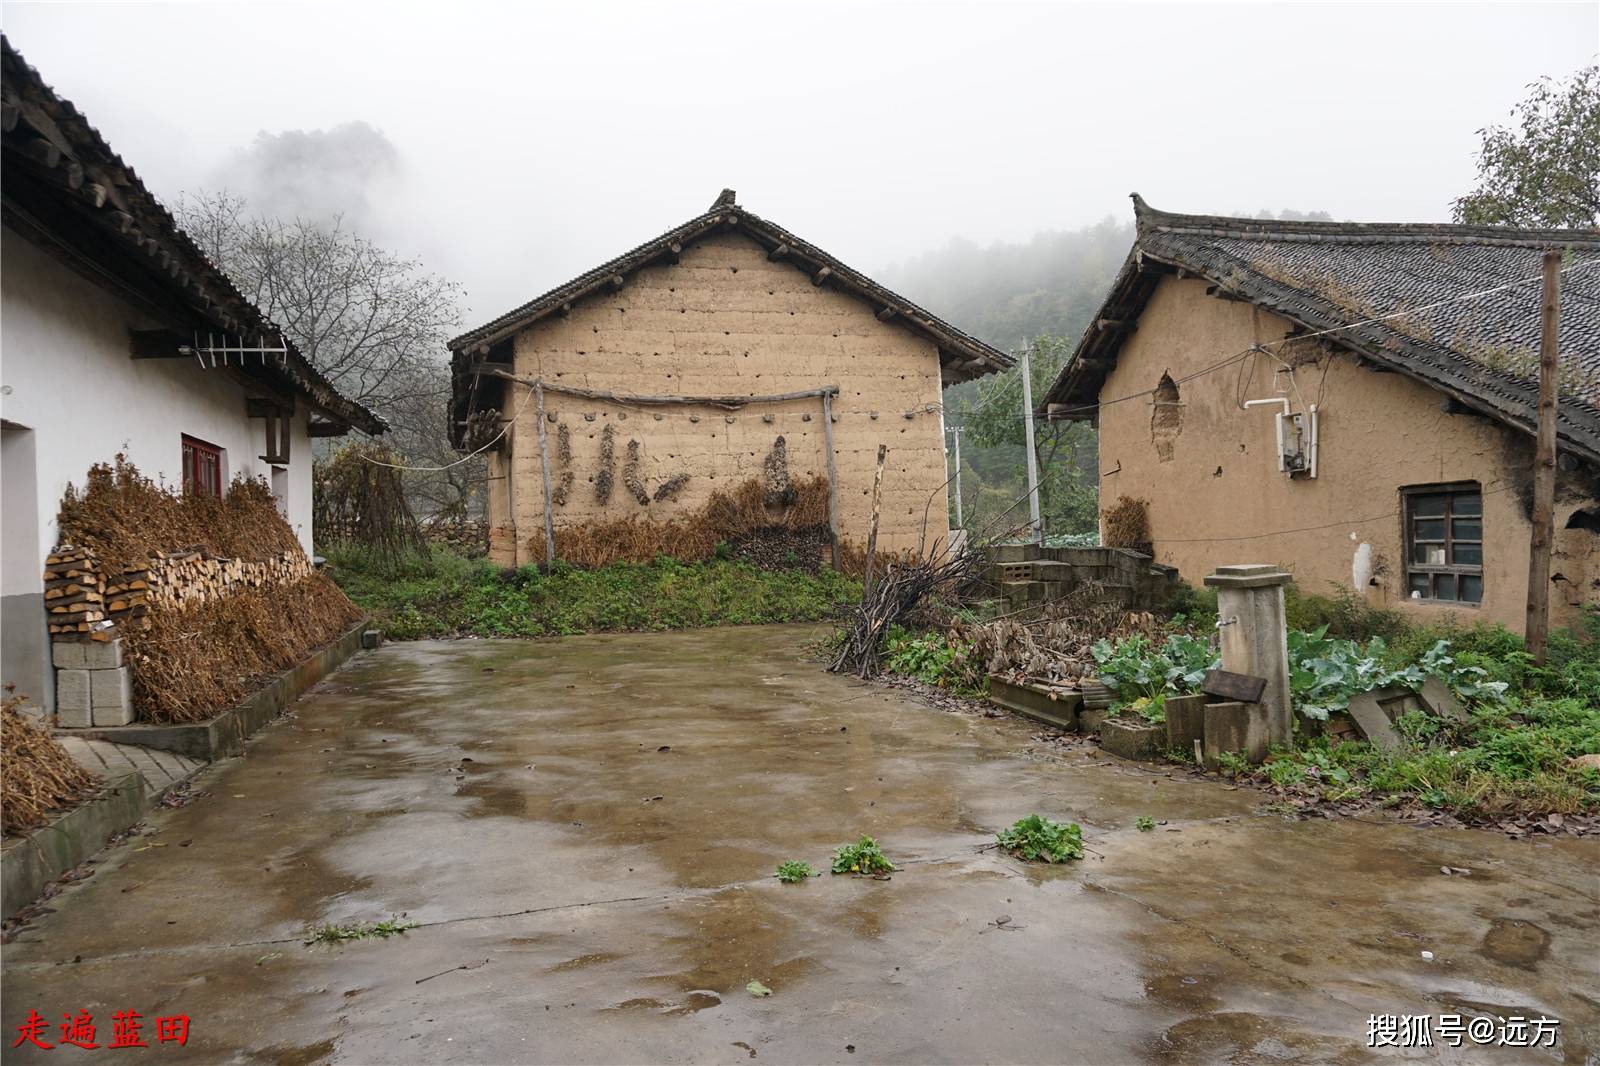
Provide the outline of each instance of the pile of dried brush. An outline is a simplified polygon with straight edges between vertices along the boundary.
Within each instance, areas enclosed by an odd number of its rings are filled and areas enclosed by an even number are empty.
[[[821,475],[789,484],[782,503],[772,498],[765,480],[752,478],[731,490],[715,492],[699,510],[667,521],[650,521],[637,516],[558,527],[556,531],[556,558],[578,566],[599,567],[615,562],[648,562],[662,555],[690,562],[710,558],[720,542],[735,543],[764,530],[771,536],[783,532],[827,533],[828,486],[827,477]],[[545,558],[545,542],[542,528],[529,539],[532,558]]]
[[[141,720],[166,723],[202,720],[230,707],[255,690],[269,676],[292,667],[351,628],[362,614],[325,575],[315,574],[292,585],[249,590],[182,609],[151,612],[149,628],[126,634],[126,655],[132,671],[135,705]]]
[[[177,487],[158,485],[119,454],[111,465],[97,464],[90,469],[84,489],[68,486],[58,517],[60,542],[92,550],[103,573],[120,574],[128,566],[141,566],[157,551],[203,547],[214,556],[259,561],[286,551],[300,550],[295,534],[279,515],[269,487],[262,481],[237,477],[223,498],[185,494]]]
[[[406,499],[401,468],[404,459],[388,447],[372,440],[347,444],[325,461],[317,462],[313,475],[313,515],[319,541],[361,544],[391,558],[424,548],[424,537]]]
[[[73,760],[46,729],[18,711],[25,698],[8,694],[0,702],[0,748],[5,752],[0,767],[0,819],[7,834],[22,832],[43,824],[52,812],[69,807],[97,787],[97,780]]]
[[[895,562],[879,570],[871,586],[867,588],[829,669],[836,673],[851,672],[863,678],[872,678],[878,674],[883,643],[891,626],[901,622],[929,600],[954,601],[979,580],[986,566],[986,557],[982,552],[964,550],[953,555],[941,549],[925,560]]]
[[[969,657],[982,673],[1048,682],[1067,681],[1096,676],[1098,669],[1090,649],[1100,639],[1122,640],[1137,633],[1159,642],[1167,631],[1161,618],[1148,612],[1130,612],[1117,605],[1102,601],[1098,587],[1086,584],[1063,598],[983,623],[955,623],[951,628],[952,641],[967,646]]]
[[[1102,542],[1105,546],[1127,548],[1149,552],[1151,536],[1148,514],[1148,501],[1142,498],[1122,496],[1104,514],[1104,533]]]

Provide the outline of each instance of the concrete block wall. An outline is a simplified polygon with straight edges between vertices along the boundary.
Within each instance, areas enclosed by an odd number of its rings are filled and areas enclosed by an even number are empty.
[[[702,395],[776,394],[839,385],[832,409],[842,540],[864,546],[870,522],[871,488],[878,444],[888,444],[878,548],[892,553],[920,550],[923,515],[928,513],[928,541],[947,534],[939,359],[934,343],[893,322],[878,322],[873,308],[768,255],[752,238],[729,232],[685,247],[680,264],[647,267],[630,275],[621,290],[576,304],[569,315],[535,323],[515,339],[515,371],[523,378],[620,393]],[[790,476],[796,480],[827,472],[821,404],[817,399],[753,405],[733,412],[714,407],[636,408],[550,393],[546,397],[553,481],[561,476],[555,453],[558,426],[568,426],[575,482],[565,505],[554,509],[557,532],[565,527],[634,515],[660,523],[699,510],[711,494],[761,476],[763,461],[780,434],[786,439]],[[491,558],[503,565],[530,563],[529,540],[543,524],[543,492],[535,415],[524,388],[513,387],[507,406],[516,414],[506,451],[490,463]],[[621,482],[630,438],[640,442],[640,477],[649,492],[679,472],[690,480],[672,499],[642,507]],[[604,505],[594,491],[603,431],[613,427],[615,487]]]
[[[123,641],[119,638],[106,641],[81,640],[75,641],[58,640],[52,646],[52,657],[56,672],[56,704],[58,724],[64,728],[81,728],[126,725],[134,720],[131,674],[123,659]]]

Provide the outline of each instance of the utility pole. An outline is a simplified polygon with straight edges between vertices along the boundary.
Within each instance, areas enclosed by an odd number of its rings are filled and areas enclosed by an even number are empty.
[[[954,476],[955,492],[955,505],[957,525],[957,529],[964,529],[964,522],[962,510],[960,434],[963,427],[951,427],[950,432],[954,434],[955,443],[954,452],[955,472]]]
[[[1024,348],[1021,358],[1021,363],[1027,460],[1028,489],[1032,538],[1043,544],[1043,529],[1040,516],[1037,469],[1034,438],[1034,415],[1031,397],[1031,374],[1030,349]]]
[[[1525,635],[1526,648],[1536,664],[1544,665],[1547,651],[1549,576],[1553,535],[1553,518],[1557,443],[1559,274],[1562,252],[1553,250],[1544,252],[1541,318],[1540,384],[1535,460],[1531,542]]]

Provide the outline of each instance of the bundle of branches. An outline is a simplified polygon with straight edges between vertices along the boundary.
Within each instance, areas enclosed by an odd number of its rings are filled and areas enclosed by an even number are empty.
[[[904,619],[928,598],[955,599],[980,578],[985,566],[985,558],[981,553],[964,550],[952,556],[941,549],[923,561],[900,562],[889,565],[866,591],[829,670],[836,673],[851,672],[863,678],[873,678],[878,672],[882,645],[890,627]]]
[[[391,559],[424,548],[424,540],[406,499],[401,470],[403,460],[386,446],[371,440],[346,444],[325,461],[317,463],[314,475],[314,524],[320,536],[364,545]]]
[[[0,811],[5,833],[21,832],[43,824],[51,811],[68,807],[96,787],[97,780],[73,760],[45,728],[26,716],[18,709],[25,699],[21,696],[7,695],[0,702],[0,746],[6,754],[0,772]]]
[[[169,723],[201,720],[213,716],[243,699],[268,676],[290,668],[349,629],[362,614],[325,575],[315,574],[291,585],[252,589],[178,610],[151,612],[149,628],[126,634],[128,664],[132,670],[135,705],[142,720]]]
[[[295,535],[279,513],[271,490],[263,481],[237,477],[224,497],[184,494],[178,486],[169,487],[156,484],[119,453],[112,464],[97,464],[90,469],[84,489],[68,486],[58,517],[61,542],[92,550],[104,573],[121,574],[126,567],[141,565],[157,551],[200,546],[215,556],[257,561],[300,548]]]
[[[1119,640],[1137,633],[1159,640],[1164,631],[1162,620],[1148,612],[1129,612],[1114,604],[1105,602],[1098,586],[1084,585],[1060,599],[984,623],[957,623],[952,629],[952,636],[970,648],[969,655],[986,674],[1008,675],[1019,680],[1070,681],[1096,674],[1098,668],[1090,649],[1100,638]]]

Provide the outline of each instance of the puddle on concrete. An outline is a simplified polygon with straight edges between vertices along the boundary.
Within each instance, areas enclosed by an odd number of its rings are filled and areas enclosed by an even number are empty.
[[[1225,1012],[1189,1019],[1167,1028],[1155,1050],[1159,1057],[1178,1062],[1220,1061],[1238,1064],[1276,1063],[1353,1063],[1367,1060],[1365,1047],[1352,1040],[1343,1040],[1300,1031],[1292,1019],[1239,1012]]]
[[[1144,987],[1147,995],[1167,1005],[1190,1011],[1210,1011],[1221,1004],[1214,992],[1219,982],[1216,974],[1174,974],[1164,975],[1147,980]]]
[[[1531,970],[1549,954],[1551,935],[1540,926],[1528,921],[1503,917],[1492,920],[1489,929],[1484,935],[1480,949],[1481,954],[1501,964]]]

